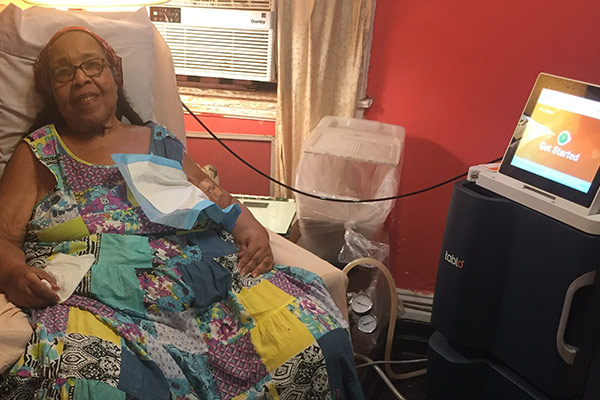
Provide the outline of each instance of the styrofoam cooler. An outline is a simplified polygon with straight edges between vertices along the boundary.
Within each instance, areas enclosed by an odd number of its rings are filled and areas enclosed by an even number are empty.
[[[296,171],[296,188],[315,195],[344,199],[368,199],[394,196],[398,193],[405,134],[405,130],[402,126],[358,119],[326,116],[319,123],[305,142],[302,155]],[[316,199],[300,194],[295,194],[300,234],[298,244],[330,262],[337,265],[337,256],[344,243],[344,233],[347,228],[352,228],[364,235],[367,239],[371,239],[383,229],[383,225],[395,202],[391,200],[382,202],[350,203],[333,202]]]

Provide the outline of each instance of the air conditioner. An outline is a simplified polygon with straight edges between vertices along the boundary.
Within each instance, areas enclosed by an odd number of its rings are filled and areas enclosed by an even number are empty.
[[[185,75],[272,82],[276,81],[275,66],[275,24],[274,0],[201,0],[197,1],[171,1],[161,6],[148,7],[149,16],[169,46],[172,54],[176,74]]]

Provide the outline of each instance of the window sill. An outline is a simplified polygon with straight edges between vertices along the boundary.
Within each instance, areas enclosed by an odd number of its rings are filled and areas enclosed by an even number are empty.
[[[178,89],[181,100],[195,113],[215,115],[234,118],[271,121],[275,121],[276,115],[277,94],[275,92],[232,90],[208,88],[201,88],[185,86],[179,86]]]

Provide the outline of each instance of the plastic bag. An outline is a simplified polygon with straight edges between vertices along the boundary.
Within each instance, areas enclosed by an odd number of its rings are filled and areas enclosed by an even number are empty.
[[[375,259],[383,263],[389,255],[389,244],[369,240],[363,235],[355,231],[354,227],[346,227],[344,234],[344,243],[337,257],[339,262],[347,263],[359,258],[366,257]]]

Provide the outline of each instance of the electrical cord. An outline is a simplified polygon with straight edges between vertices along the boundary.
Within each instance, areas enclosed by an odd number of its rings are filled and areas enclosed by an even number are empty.
[[[397,360],[387,361],[383,360],[367,362],[366,363],[357,365],[356,368],[361,368],[373,365],[390,364],[411,364],[420,362],[424,362],[428,361],[427,358],[423,358],[419,359]]]
[[[435,185],[411,192],[393,196],[369,199],[343,199],[317,195],[295,188],[284,183],[259,170],[236,153],[229,147],[201,121],[187,105],[182,100],[182,104],[185,109],[206,131],[214,139],[231,154],[241,162],[255,172],[267,179],[293,192],[309,197],[321,200],[346,203],[357,203],[378,202],[387,201],[409,197],[432,190],[452,182],[466,176],[466,172],[453,177]],[[500,157],[487,163],[493,163],[503,159]]]
[[[375,370],[382,379],[386,385],[398,400],[407,400],[398,390],[392,383],[388,377],[381,369],[379,366],[372,364],[375,362],[368,357],[361,354],[355,353],[354,356],[355,358],[359,358],[367,362],[366,364],[374,365],[373,366]]]

